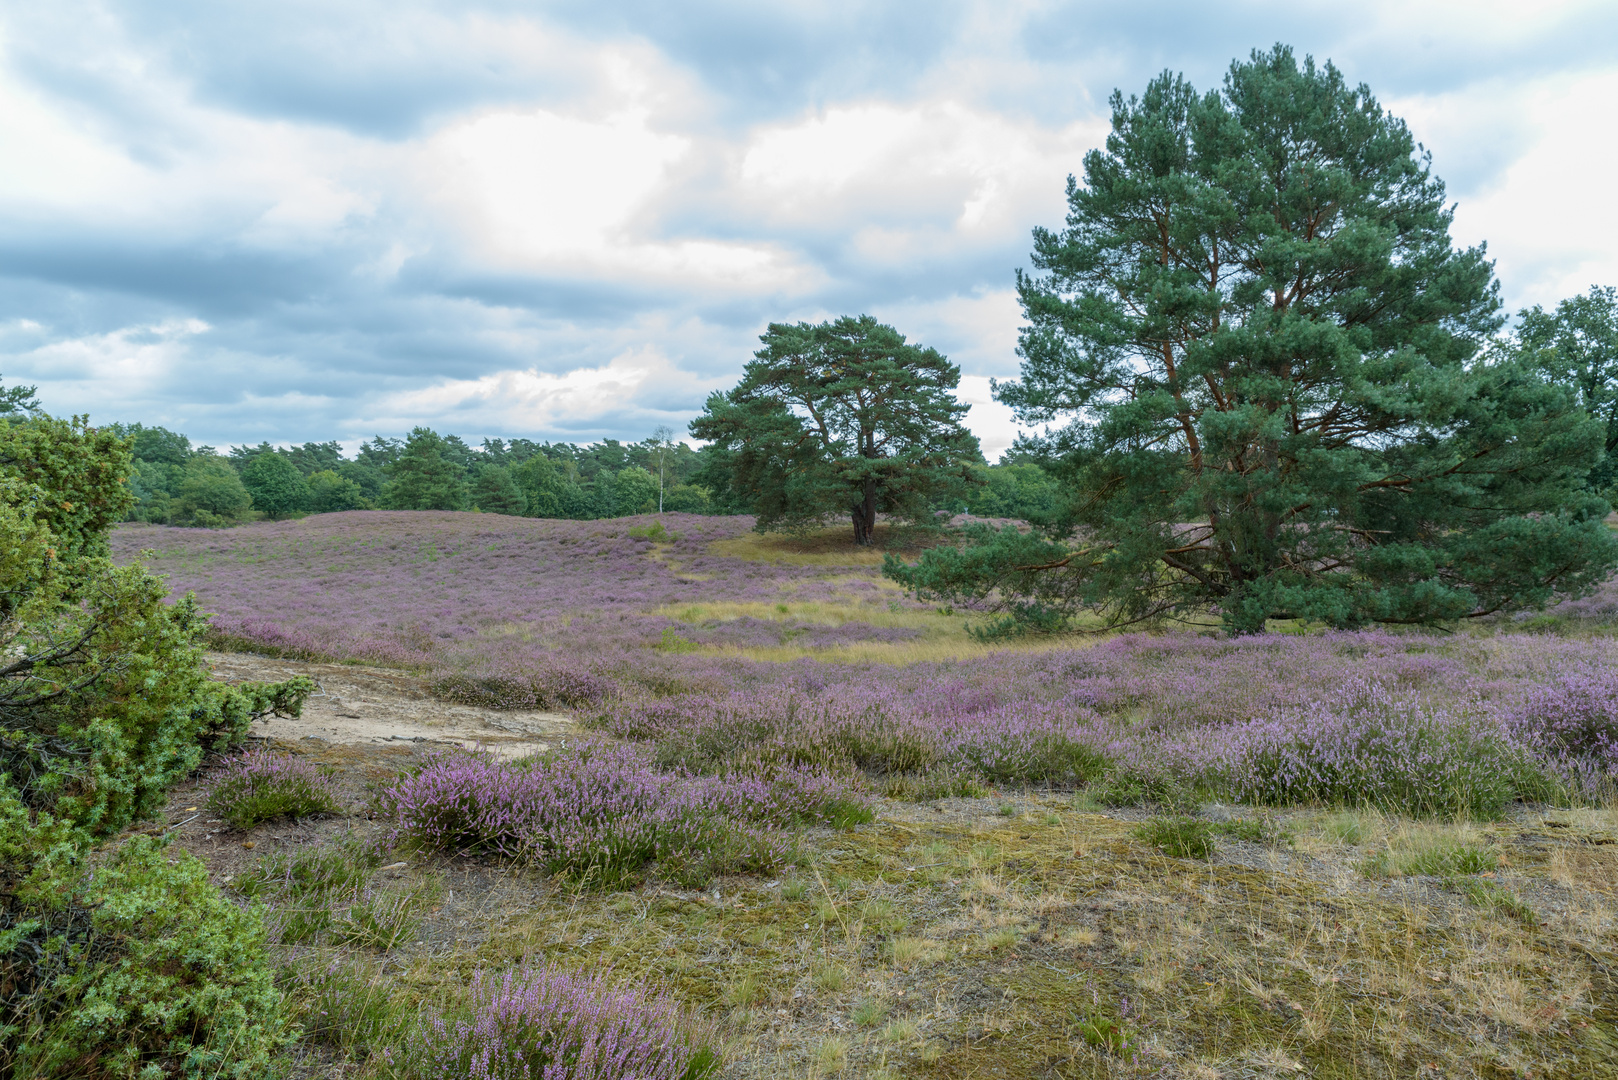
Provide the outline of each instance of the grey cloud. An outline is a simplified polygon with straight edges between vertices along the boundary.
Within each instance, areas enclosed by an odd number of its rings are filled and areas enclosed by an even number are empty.
[[[199,0],[150,0],[115,5],[88,25],[65,8],[16,12],[37,36],[12,45],[13,58],[37,83],[135,124],[122,74],[85,60],[81,50],[62,46],[89,35],[134,50],[188,87],[197,99],[254,116],[312,121],[394,140],[420,132],[432,119],[474,106],[570,100],[588,92],[581,64],[570,61],[593,43],[643,39],[714,90],[719,111],[735,123],[796,111],[806,102],[901,88],[918,76],[954,37],[965,3],[930,4],[922,17],[906,0],[841,5],[728,3],[483,3],[296,0],[274,4],[229,4]],[[577,36],[538,60],[502,47],[500,24]]]

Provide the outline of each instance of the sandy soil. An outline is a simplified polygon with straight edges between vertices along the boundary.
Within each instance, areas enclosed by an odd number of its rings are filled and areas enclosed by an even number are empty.
[[[227,682],[276,681],[298,674],[312,678],[319,688],[305,704],[300,719],[269,717],[255,723],[251,737],[293,743],[311,739],[338,745],[370,745],[405,742],[478,746],[504,756],[519,756],[548,748],[549,742],[575,732],[574,720],[562,713],[531,711],[503,711],[448,703],[429,697],[409,674],[397,671],[349,665],[313,663],[236,653],[212,653],[206,658],[216,678]]]

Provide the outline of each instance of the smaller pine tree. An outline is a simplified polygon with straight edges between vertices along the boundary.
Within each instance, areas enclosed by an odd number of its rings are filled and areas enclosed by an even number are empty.
[[[485,464],[480,469],[471,493],[471,503],[484,512],[516,516],[524,514],[527,508],[527,499],[507,469],[498,465]]]
[[[383,490],[383,504],[390,509],[415,510],[466,510],[468,495],[462,468],[445,456],[446,443],[439,435],[427,428],[417,427],[410,434],[399,456],[388,468],[389,478]]]

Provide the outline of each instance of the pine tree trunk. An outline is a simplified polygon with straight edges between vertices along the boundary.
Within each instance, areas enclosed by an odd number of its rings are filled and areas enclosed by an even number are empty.
[[[876,515],[876,496],[874,483],[867,481],[864,500],[853,508],[852,513],[856,545],[867,546],[874,542],[874,531]]]

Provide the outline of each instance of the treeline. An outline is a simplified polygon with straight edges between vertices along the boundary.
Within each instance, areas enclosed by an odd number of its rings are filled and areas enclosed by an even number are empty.
[[[690,481],[700,467],[700,455],[687,445],[660,438],[627,445],[613,439],[585,446],[518,439],[486,439],[476,448],[457,437],[418,427],[405,439],[376,436],[347,458],[336,440],[285,447],[236,445],[223,454],[208,445],[193,446],[183,434],[138,424],[113,425],[114,432],[131,440],[135,468],[129,482],[135,501],[128,519],[165,524],[222,527],[252,519],[360,509],[465,510],[538,517],[596,519],[652,511],[714,512],[707,489]]]
[[[588,445],[491,438],[474,447],[458,436],[418,427],[403,439],[374,436],[348,458],[337,441],[311,442],[287,447],[238,445],[223,452],[160,426],[110,424],[109,431],[130,443],[134,466],[127,482],[133,501],[126,520],[185,526],[225,527],[256,519],[362,509],[475,511],[532,517],[589,520],[660,511],[713,514],[746,513],[751,508],[733,494],[714,455],[661,434],[633,444],[610,439]],[[1001,465],[976,467],[982,481],[968,497],[937,505],[940,512],[1041,520],[1055,509],[1056,483],[1035,463],[1009,460]]]

